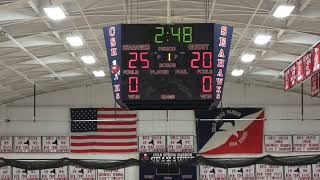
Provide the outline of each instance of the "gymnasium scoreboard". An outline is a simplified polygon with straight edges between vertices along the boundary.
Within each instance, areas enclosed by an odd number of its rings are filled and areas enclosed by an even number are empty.
[[[104,27],[104,31],[107,53],[115,100],[119,105],[133,109],[206,109],[218,105],[222,97],[223,88],[232,36],[232,27],[224,25],[210,23],[204,24],[122,24]]]

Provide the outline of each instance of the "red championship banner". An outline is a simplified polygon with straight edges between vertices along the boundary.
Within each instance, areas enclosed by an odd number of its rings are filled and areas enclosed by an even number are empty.
[[[125,171],[124,169],[110,170],[106,170],[98,169],[97,172],[98,173],[97,178],[99,180],[124,180],[125,178]]]
[[[38,180],[40,177],[40,171],[38,170],[26,170],[13,167],[13,180]]]
[[[294,135],[293,138],[293,151],[298,152],[315,152],[320,151],[320,136],[310,135]]]
[[[288,91],[290,88],[290,73],[289,69],[288,69],[284,71],[284,82],[283,86],[285,87],[283,87],[285,91]]]
[[[164,136],[139,136],[139,152],[165,152],[166,150],[166,137]]]
[[[177,135],[175,136],[167,136],[168,148],[168,152],[193,152],[194,150],[193,139],[194,137],[190,135],[188,136],[181,136]]]
[[[314,74],[311,78],[311,96],[317,96],[319,94],[319,90],[320,78],[319,80],[320,73],[318,73]]]
[[[312,174],[313,177],[313,180],[320,180],[320,163],[316,163],[318,164],[313,164],[312,167],[313,176]]]
[[[255,180],[254,165],[252,165],[250,166],[238,168],[229,168],[228,171],[228,180]]]
[[[293,150],[292,145],[292,136],[288,136],[270,135],[265,135],[265,151],[268,152],[290,152]]]
[[[283,167],[281,166],[276,166],[261,164],[257,164],[256,167],[256,180],[283,180],[284,175],[283,174]]]
[[[304,81],[306,76],[305,77],[305,72],[303,60],[302,58],[301,58],[297,60],[296,63],[296,73],[297,83],[299,83],[303,81]]]
[[[285,180],[311,180],[312,173],[311,172],[311,165],[304,165],[302,166],[286,166],[284,167],[285,175]]]
[[[200,180],[227,180],[227,170],[223,168],[219,168],[208,166],[200,166]]]
[[[318,44],[317,45],[313,47],[312,52],[313,68],[313,73],[318,72],[320,69],[320,43]]]
[[[69,180],[95,180],[96,172],[96,170],[92,169],[83,168],[74,166],[69,166]]]
[[[41,137],[39,136],[17,136],[19,137],[14,137],[14,152],[41,152]]]
[[[42,137],[42,152],[56,153],[57,152],[69,152],[69,136],[44,136],[46,137]]]
[[[313,64],[311,56],[311,52],[307,52],[303,57],[303,61],[305,69],[305,77],[306,75],[305,79],[309,78],[312,75],[313,71]]]
[[[41,180],[68,180],[68,168],[69,167],[65,166],[61,168],[47,169],[45,169],[41,170]]]
[[[4,153],[5,152],[13,152],[13,137],[0,137],[0,152]]]
[[[3,166],[5,167],[0,167],[0,180],[10,180],[12,179],[11,168],[10,166]]]
[[[297,70],[296,66],[296,62],[294,62],[289,69],[289,74],[290,74],[289,78],[290,88],[294,87],[297,83],[296,68]]]

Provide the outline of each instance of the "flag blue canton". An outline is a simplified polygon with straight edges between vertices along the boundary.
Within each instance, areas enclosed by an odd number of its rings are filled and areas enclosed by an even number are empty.
[[[71,132],[92,132],[97,131],[97,121],[87,121],[90,120],[97,120],[97,109],[95,108],[71,108],[71,121],[72,119],[71,126]]]

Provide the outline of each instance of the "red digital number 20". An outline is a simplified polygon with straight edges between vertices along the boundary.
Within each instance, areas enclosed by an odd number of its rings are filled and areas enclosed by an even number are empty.
[[[212,68],[212,52],[202,52],[202,54],[200,52],[196,51],[192,52],[193,55],[196,55],[196,58],[192,59],[191,62],[191,68],[196,69],[201,68],[199,67],[201,66],[197,65],[201,58],[202,60],[202,68]],[[207,65],[206,58],[209,57],[209,62]],[[202,56],[202,59],[201,57]]]

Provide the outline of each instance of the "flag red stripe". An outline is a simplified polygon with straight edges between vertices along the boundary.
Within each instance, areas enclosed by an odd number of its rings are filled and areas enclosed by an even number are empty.
[[[136,138],[136,135],[124,135],[114,136],[94,135],[82,135],[80,136],[71,136],[71,139],[131,139]]]
[[[87,142],[85,143],[71,143],[71,146],[130,146],[137,145],[137,142],[111,142],[113,143],[109,142],[111,143],[106,142],[108,143],[100,142]]]
[[[136,123],[136,121],[99,121],[98,120],[97,125],[135,125]]]
[[[85,150],[71,150],[72,153],[124,153],[137,152],[137,149],[119,149],[109,150],[93,149],[87,149]]]
[[[124,108],[97,108],[97,111],[124,111],[133,112],[129,110]]]
[[[135,114],[97,114],[97,118],[99,119],[100,118],[135,118],[138,116]]]
[[[135,132],[136,130],[136,128],[118,128],[114,129],[106,128],[100,128],[96,130],[98,131],[96,132]]]

